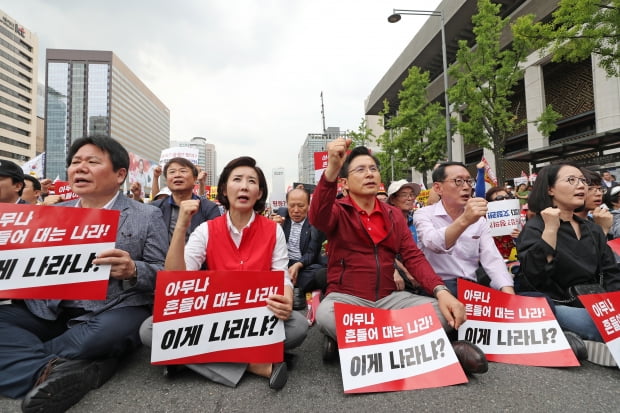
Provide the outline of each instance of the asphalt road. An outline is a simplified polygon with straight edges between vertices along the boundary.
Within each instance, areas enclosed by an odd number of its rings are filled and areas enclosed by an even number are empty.
[[[490,363],[489,373],[469,378],[468,384],[439,388],[399,392],[350,395],[343,394],[339,363],[325,364],[321,358],[322,336],[317,328],[312,327],[304,344],[295,351],[297,356],[286,387],[280,391],[270,390],[266,378],[247,375],[235,389],[213,383],[186,369],[173,379],[163,378],[162,367],[149,365],[149,349],[143,348],[129,358],[116,375],[102,387],[89,393],[69,411],[74,412],[105,413],[150,412],[154,413],[175,412],[383,412],[429,411],[464,412],[515,412],[534,411],[557,412],[611,412],[620,410],[620,369],[606,368],[583,362],[582,367],[564,368],[546,368]],[[0,413],[20,412],[20,401],[0,398]]]

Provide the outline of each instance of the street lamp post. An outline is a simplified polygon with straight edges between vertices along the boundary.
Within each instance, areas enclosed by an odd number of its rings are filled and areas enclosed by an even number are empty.
[[[442,52],[443,62],[443,75],[444,85],[445,107],[446,138],[447,148],[447,160],[452,161],[452,142],[451,135],[450,114],[448,92],[447,52],[446,50],[445,27],[444,15],[443,10],[417,10],[397,9],[393,9],[393,14],[388,17],[388,22],[395,23],[401,20],[402,15],[419,15],[440,17],[441,21]]]

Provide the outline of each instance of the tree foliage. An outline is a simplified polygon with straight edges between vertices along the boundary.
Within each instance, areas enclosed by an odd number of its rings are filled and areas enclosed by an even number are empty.
[[[461,111],[462,119],[457,123],[457,128],[466,143],[473,144],[490,149],[494,154],[498,179],[504,182],[504,152],[507,139],[524,124],[517,119],[512,110],[511,98],[514,94],[515,87],[523,76],[523,71],[519,66],[531,51],[533,44],[524,37],[515,38],[510,47],[502,49],[500,45],[501,32],[509,25],[509,18],[499,17],[500,5],[487,0],[478,0],[478,13],[472,17],[475,45],[472,49],[464,39],[460,41],[455,63],[451,66],[449,73],[455,84],[449,91],[450,101]]]
[[[367,146],[372,140],[375,136],[370,128],[367,127],[367,123],[365,118],[362,118],[360,123],[358,127],[358,131],[357,132],[349,130],[347,132],[348,137],[352,138],[352,147],[361,146]]]
[[[378,141],[389,162],[389,171],[394,163],[394,180],[406,178],[411,167],[423,173],[431,169],[439,159],[445,158],[446,149],[445,118],[442,114],[443,107],[437,102],[430,103],[426,95],[426,89],[429,83],[429,72],[423,72],[417,67],[413,66],[409,70],[408,76],[404,81],[398,94],[399,100],[399,107],[396,115],[389,118],[384,125],[386,132],[379,137]],[[382,115],[390,113],[389,103],[385,100]]]
[[[530,15],[519,18],[514,26],[514,33],[516,37],[527,39],[543,49],[543,53],[552,53],[552,60],[557,62],[562,61],[577,62],[587,58],[592,54],[600,55],[600,65],[606,72],[608,76],[620,76],[620,0],[561,0],[550,21],[534,23],[535,16]]]

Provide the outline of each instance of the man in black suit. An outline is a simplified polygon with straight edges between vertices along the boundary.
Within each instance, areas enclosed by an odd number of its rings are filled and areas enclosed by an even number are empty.
[[[310,224],[307,217],[310,201],[310,193],[302,187],[298,187],[287,193],[287,208],[279,208],[279,216],[276,220],[281,223],[286,237],[289,255],[289,265],[288,270],[295,288],[294,303],[294,310],[301,310],[306,308],[305,293],[314,288],[314,280],[316,271],[326,266],[321,261],[321,249],[325,236]]]

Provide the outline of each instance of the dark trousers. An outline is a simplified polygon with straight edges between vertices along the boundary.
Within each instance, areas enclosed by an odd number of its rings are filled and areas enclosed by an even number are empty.
[[[15,398],[24,396],[33,386],[42,368],[53,358],[80,359],[97,359],[119,357],[137,347],[140,343],[138,331],[141,324],[150,314],[148,307],[125,307],[106,311],[87,321],[67,327],[66,317],[61,317],[57,320],[46,320],[33,315],[23,302],[18,301],[12,305],[0,305],[0,395]]]

